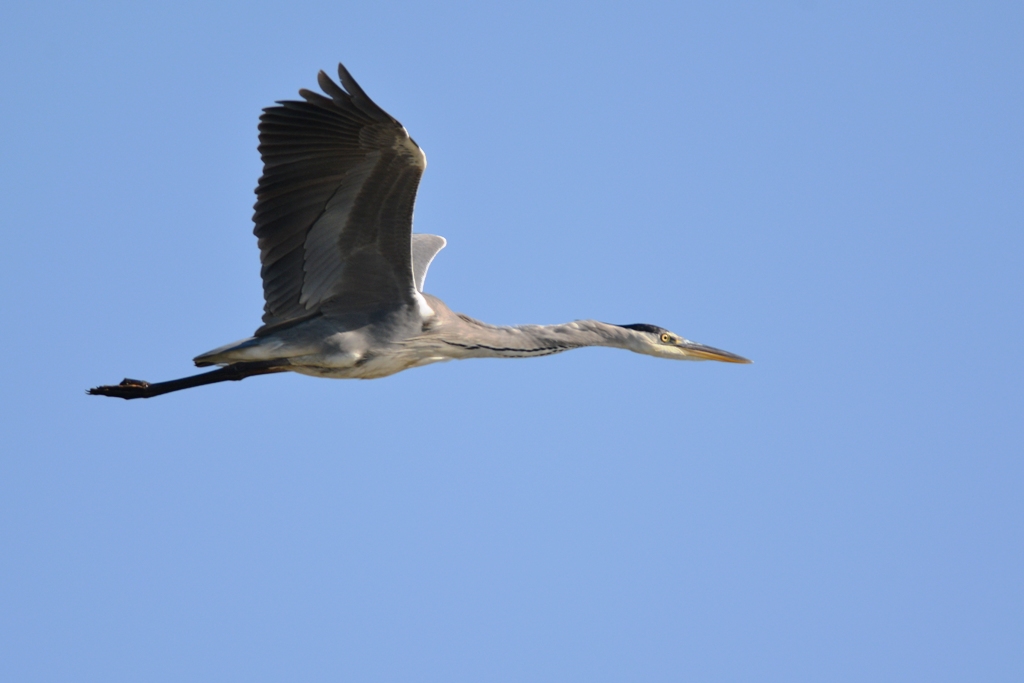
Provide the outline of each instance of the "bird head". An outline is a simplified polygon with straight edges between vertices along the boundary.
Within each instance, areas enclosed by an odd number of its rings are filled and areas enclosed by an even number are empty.
[[[688,340],[668,330],[654,325],[644,324],[618,325],[631,331],[628,347],[633,351],[662,358],[681,360],[710,360],[744,364],[752,362],[738,355]]]

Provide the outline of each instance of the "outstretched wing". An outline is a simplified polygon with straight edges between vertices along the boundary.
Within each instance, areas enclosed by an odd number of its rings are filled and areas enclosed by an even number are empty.
[[[317,79],[326,96],[300,89],[304,101],[284,101],[265,109],[260,121],[259,150],[265,167],[257,188],[254,220],[261,256],[265,306],[263,330],[314,315],[330,302],[330,310],[370,312],[416,303],[416,290],[412,267],[411,234],[414,198],[427,159],[401,124],[370,100],[340,63],[338,70],[343,90],[321,71]]]

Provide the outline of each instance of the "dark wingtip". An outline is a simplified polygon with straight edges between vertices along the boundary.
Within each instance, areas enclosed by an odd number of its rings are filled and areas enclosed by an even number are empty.
[[[337,102],[347,102],[351,97],[350,93],[346,92],[333,81],[322,69],[318,74],[318,83],[322,91]]]
[[[338,76],[341,83],[348,91],[354,95],[358,94],[365,95],[365,94],[350,73],[340,61],[338,67]]]
[[[363,113],[380,122],[398,122],[374,102],[369,97],[340,61],[338,67],[338,74],[341,85],[350,96],[353,102]]]

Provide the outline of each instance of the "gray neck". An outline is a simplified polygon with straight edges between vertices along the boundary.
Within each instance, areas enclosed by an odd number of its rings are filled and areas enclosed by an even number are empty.
[[[548,355],[586,346],[606,346],[634,350],[636,332],[614,325],[592,320],[584,320],[554,325],[497,326],[486,324],[460,315],[459,323],[438,331],[436,339],[448,348],[451,357],[463,358],[476,357],[530,357]]]

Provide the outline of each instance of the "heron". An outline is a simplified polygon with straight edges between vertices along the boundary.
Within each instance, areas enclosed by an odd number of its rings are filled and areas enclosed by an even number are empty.
[[[265,303],[262,324],[252,336],[195,356],[194,365],[218,369],[156,384],[133,379],[89,389],[88,394],[132,399],[147,398],[198,386],[288,371],[319,377],[373,379],[436,362],[472,358],[523,358],[545,356],[583,347],[613,347],[667,359],[750,363],[739,355],[695,342],[652,324],[611,324],[589,319],[554,325],[493,326],[452,310],[439,299],[423,291],[428,267],[447,242],[442,236],[412,233],[414,202],[427,157],[405,128],[368,97],[343,65],[338,65],[339,86],[323,70],[317,75],[322,94],[301,88],[301,101],[280,101],[262,111],[259,127],[259,148],[264,170],[258,182],[254,217]]]

